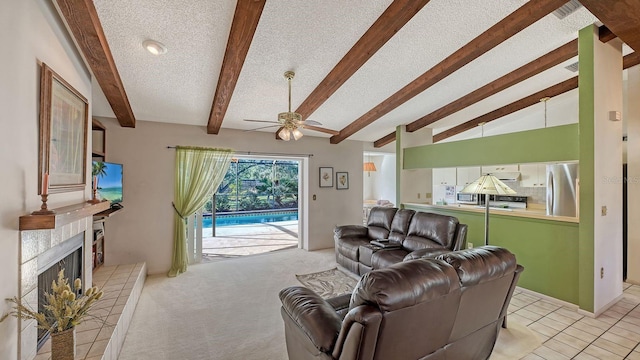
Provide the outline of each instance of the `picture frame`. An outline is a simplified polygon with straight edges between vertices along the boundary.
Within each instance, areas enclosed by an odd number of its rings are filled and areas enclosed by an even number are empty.
[[[337,190],[341,190],[348,189],[349,187],[349,179],[348,172],[336,172],[336,188]]]
[[[333,187],[333,168],[331,167],[320,167],[319,170],[319,187],[323,188],[332,187]]]
[[[39,194],[45,194],[84,190],[86,183],[86,171],[88,124],[88,103],[87,99],[43,62],[41,68],[40,94],[39,143],[40,147],[39,158]]]

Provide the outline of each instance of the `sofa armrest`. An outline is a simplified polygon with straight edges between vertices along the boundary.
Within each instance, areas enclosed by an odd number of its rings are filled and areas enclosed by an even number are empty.
[[[333,348],[342,324],[342,320],[331,305],[311,290],[304,287],[296,286],[282,289],[279,294],[283,309],[302,332],[307,335],[316,348],[323,352],[330,352]]]
[[[466,247],[466,241],[468,226],[465,224],[458,224],[458,228],[456,232],[454,242],[454,247],[450,250],[457,251],[463,249]]]
[[[342,226],[336,226],[334,230],[334,236],[337,240],[339,238],[354,237],[366,237],[368,233],[367,227],[359,225],[344,225]]]
[[[426,249],[421,249],[411,252],[404,257],[403,261],[407,261],[412,260],[426,258],[430,259],[434,258],[439,255],[451,252],[451,250],[444,248],[424,248]]]

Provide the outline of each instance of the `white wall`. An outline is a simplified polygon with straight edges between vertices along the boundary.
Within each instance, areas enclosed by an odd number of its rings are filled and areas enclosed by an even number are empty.
[[[377,171],[373,172],[364,172],[364,181],[363,194],[364,200],[388,200],[396,205],[396,158],[395,154],[374,154],[365,153],[363,162],[371,161],[375,164]]]
[[[0,43],[4,47],[0,60],[0,106],[2,110],[0,134],[0,166],[2,173],[0,185],[0,260],[2,267],[0,274],[0,299],[18,296],[18,247],[19,241],[18,218],[39,208],[38,183],[38,142],[39,62],[46,63],[88,99],[91,99],[91,79],[74,48],[49,1],[43,0],[2,0],[0,4]],[[13,318],[9,318],[0,324],[0,359],[15,359],[17,355],[17,321]],[[51,195],[48,200],[51,208],[85,201],[89,196],[88,188],[84,191]],[[6,302],[0,301],[0,313],[5,313],[10,309]]]
[[[640,262],[637,260],[640,253],[640,224],[637,223],[640,216],[640,100],[640,66],[636,66],[628,70],[627,90],[627,100],[626,111],[623,115],[627,124],[628,142],[627,140],[628,153],[627,161],[628,171],[627,193],[628,205],[627,221],[628,227],[628,266],[627,281],[640,285]]]
[[[609,121],[609,111],[623,111],[622,86],[622,44],[619,38],[603,44],[595,35],[594,43],[594,144],[594,313],[598,313],[607,307],[622,294],[622,121]],[[606,216],[602,214],[602,206],[607,208]],[[607,181],[607,179],[618,179],[621,181]]]
[[[402,169],[400,175],[400,196],[399,203],[414,202],[426,202],[431,200],[425,195],[432,193],[432,173],[431,169]],[[401,147],[403,148],[433,144],[432,129],[426,127],[412,133],[406,132],[405,126],[401,126]],[[400,163],[403,164],[403,154],[397,154],[400,158]]]
[[[294,154],[314,154],[309,160],[309,196],[317,195],[317,201],[309,200],[309,250],[333,247],[333,229],[336,224],[360,224],[362,215],[363,177],[362,164],[363,142],[347,141],[332,146],[327,138],[305,136],[301,140],[287,142],[275,140],[272,133],[242,131],[222,129],[218,135],[208,135],[205,127],[138,121],[134,129],[120,127],[114,119],[101,119],[107,130],[106,160],[124,164],[123,210],[109,219],[106,224],[105,260],[106,264],[128,263],[146,261],[150,273],[164,273],[170,268],[173,240],[173,210],[171,204],[173,197],[175,150],[165,148],[171,145],[201,146],[231,148],[240,151],[268,152]],[[349,172],[349,190],[338,190],[334,188],[319,188],[318,171],[321,166],[333,167],[334,172],[345,171]]]
[[[545,120],[544,102],[540,103],[488,123],[484,125],[484,136],[489,136],[530,130],[540,128],[544,128]],[[554,97],[547,102],[547,114],[546,121],[547,127],[569,124],[578,122],[578,90],[576,89]],[[469,130],[441,141],[445,142],[463,140],[474,138],[478,138],[482,136],[482,130],[479,125],[477,128]],[[434,134],[440,133],[448,128],[435,128]]]

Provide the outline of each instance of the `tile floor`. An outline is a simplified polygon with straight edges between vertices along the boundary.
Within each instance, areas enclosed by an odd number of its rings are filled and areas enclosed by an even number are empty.
[[[542,299],[531,294],[517,289],[514,293],[508,312],[508,322],[514,321],[524,325],[535,332],[542,340],[543,344],[531,353],[521,359],[528,360],[561,360],[565,359],[588,360],[640,359],[640,286],[625,284],[623,298],[617,303],[597,318],[582,315],[575,309]]]

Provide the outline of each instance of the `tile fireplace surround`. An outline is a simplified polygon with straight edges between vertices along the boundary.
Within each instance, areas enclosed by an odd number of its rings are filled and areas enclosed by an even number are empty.
[[[76,329],[76,359],[99,360],[117,360],[146,278],[146,263],[124,265],[102,266],[94,272],[93,265],[93,216],[107,217],[114,213],[109,207],[111,203],[104,201],[97,203],[79,203],[55,209],[55,214],[35,214],[20,216],[19,265],[19,298],[22,303],[34,310],[38,308],[38,275],[67,255],[82,247],[82,281],[84,286],[96,286],[104,292],[103,298],[96,302],[89,315]],[[35,320],[30,320],[18,318],[18,360],[48,360],[51,356],[51,340],[47,340],[38,352],[37,347],[37,329]]]
[[[83,245],[83,256],[82,284],[92,284],[92,246],[93,234],[92,230],[93,216],[88,216],[58,227],[54,229],[40,230],[26,230],[20,231],[20,247],[19,270],[20,282],[19,286],[21,301],[33,309],[38,309],[38,257],[48,252],[64,252],[72,249],[68,241],[78,234],[84,234]],[[19,343],[18,358],[22,360],[30,360],[35,358],[37,350],[37,329],[35,320],[24,320],[19,317],[18,322],[19,330]]]

